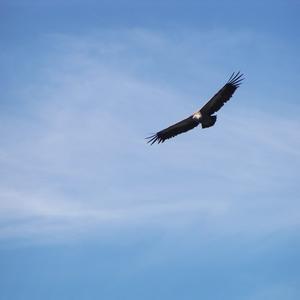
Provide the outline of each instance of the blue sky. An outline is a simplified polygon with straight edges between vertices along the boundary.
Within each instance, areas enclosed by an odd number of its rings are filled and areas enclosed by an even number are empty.
[[[300,109],[298,91],[300,66],[299,1],[293,1],[120,1],[2,1],[0,5],[0,85],[2,93],[0,104],[0,299],[131,299],[237,299],[247,300],[278,299],[295,300],[300,298],[300,203],[299,171],[300,163]],[[219,112],[216,126],[206,130],[196,129],[160,145],[150,146],[145,144],[144,137],[185,117],[199,108],[224,84],[232,72],[239,70],[245,74],[246,80],[228,104]]]

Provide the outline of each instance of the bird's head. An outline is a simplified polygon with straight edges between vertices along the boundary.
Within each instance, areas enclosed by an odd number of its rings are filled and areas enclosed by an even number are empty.
[[[195,112],[193,115],[193,119],[199,120],[202,116],[201,112],[199,111]]]

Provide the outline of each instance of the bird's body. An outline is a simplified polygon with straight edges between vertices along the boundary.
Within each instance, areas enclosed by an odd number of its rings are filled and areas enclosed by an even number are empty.
[[[232,96],[235,91],[239,86],[243,79],[243,74],[237,73],[238,74],[233,73],[226,84],[199,110],[197,111],[187,118],[181,121],[162,130],[151,136],[147,137],[148,141],[152,146],[155,142],[160,143],[179,134],[190,130],[196,127],[200,124],[202,125],[202,128],[206,128],[210,127],[214,125],[217,119],[217,115],[214,115]]]

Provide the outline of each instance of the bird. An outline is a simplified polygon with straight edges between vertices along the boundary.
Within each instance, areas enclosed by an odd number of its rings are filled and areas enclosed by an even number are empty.
[[[202,129],[212,127],[215,123],[217,119],[217,115],[215,114],[233,95],[236,90],[240,85],[244,79],[244,75],[240,71],[236,73],[234,71],[224,86],[205,104],[202,108],[186,118],[150,136],[146,137],[148,143],[152,145],[157,142],[158,144],[162,143],[166,140],[174,137],[180,134],[188,131],[196,127],[201,123]]]

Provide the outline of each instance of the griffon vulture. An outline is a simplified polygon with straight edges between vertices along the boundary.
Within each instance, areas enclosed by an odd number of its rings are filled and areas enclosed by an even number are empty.
[[[158,132],[155,134],[146,138],[151,145],[157,142],[158,144],[162,142],[179,134],[183,133],[192,129],[201,124],[202,128],[207,128],[213,126],[217,120],[217,116],[213,115],[231,98],[235,91],[240,85],[244,79],[242,74],[240,72],[236,73],[233,73],[226,84],[199,110],[197,111],[187,118]]]

